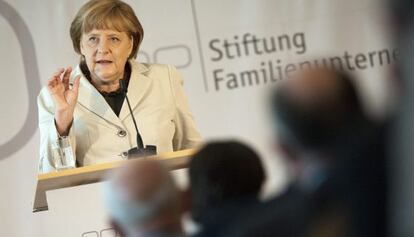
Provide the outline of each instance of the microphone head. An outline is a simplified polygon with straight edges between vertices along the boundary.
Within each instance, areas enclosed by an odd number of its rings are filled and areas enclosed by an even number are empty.
[[[122,92],[127,93],[127,88],[126,81],[124,79],[120,79],[119,81],[120,87]]]

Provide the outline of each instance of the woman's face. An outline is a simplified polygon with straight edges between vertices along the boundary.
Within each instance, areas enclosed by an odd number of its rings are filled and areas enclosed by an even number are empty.
[[[132,40],[126,33],[112,30],[99,30],[95,29],[87,33],[82,35],[81,42],[81,51],[84,56],[93,81],[102,84],[110,84],[117,83],[123,76],[125,65],[132,50],[133,44]]]

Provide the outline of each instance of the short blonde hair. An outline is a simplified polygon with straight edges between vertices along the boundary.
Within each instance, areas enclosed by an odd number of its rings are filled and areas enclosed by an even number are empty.
[[[129,58],[136,58],[140,44],[141,44],[144,34],[142,26],[132,8],[127,4],[119,0],[91,0],[83,5],[78,12],[71,24],[70,33],[74,49],[79,54],[81,54],[80,45],[81,38],[84,33],[88,33],[94,29],[109,29],[127,33],[133,40],[133,47]]]

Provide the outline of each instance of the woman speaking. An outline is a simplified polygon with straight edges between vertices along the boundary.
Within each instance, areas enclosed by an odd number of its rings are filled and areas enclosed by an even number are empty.
[[[141,25],[130,5],[118,0],[91,0],[81,7],[71,24],[70,33],[74,49],[81,57],[79,65],[73,70],[69,67],[60,69],[53,74],[46,87],[42,89],[38,98],[40,137],[40,157],[39,172],[43,173],[61,169],[107,162],[126,158],[130,149],[137,146],[137,134],[125,95],[125,89],[120,86],[121,79],[127,89],[130,106],[144,144],[155,146],[158,153],[189,148],[198,144],[201,140],[187,102],[183,88],[181,76],[173,66],[156,64],[139,64],[135,60],[144,33]]]

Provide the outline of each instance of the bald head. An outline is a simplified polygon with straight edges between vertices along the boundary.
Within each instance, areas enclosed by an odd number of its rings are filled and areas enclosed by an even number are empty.
[[[272,99],[272,107],[278,121],[279,137],[291,143],[307,148],[319,148],[323,146],[328,146],[354,125],[364,116],[357,94],[356,89],[352,83],[350,77],[345,73],[327,69],[304,70],[291,79],[284,81],[276,90]]]
[[[134,234],[144,232],[155,232],[160,233],[171,229],[174,231],[180,231],[180,194],[167,168],[159,162],[154,160],[135,160],[127,163],[112,174],[109,181],[105,187],[105,199],[111,219],[121,228],[124,233]]]
[[[121,168],[121,169],[114,173],[113,179],[114,185],[116,185],[118,189],[125,193],[129,199],[134,200],[138,200],[142,202],[151,201],[152,196],[162,189],[168,187],[174,186],[172,179],[167,169],[160,163],[156,161],[152,160],[137,160]]]
[[[344,89],[344,82],[338,77],[344,77],[338,73],[338,72],[326,69],[317,69],[315,70],[308,70],[300,72],[293,78],[282,85],[285,95],[290,97],[297,106],[301,106],[304,108],[309,108],[316,109],[319,107],[327,109],[329,105],[330,107],[342,102],[338,101],[344,98],[341,93]]]

